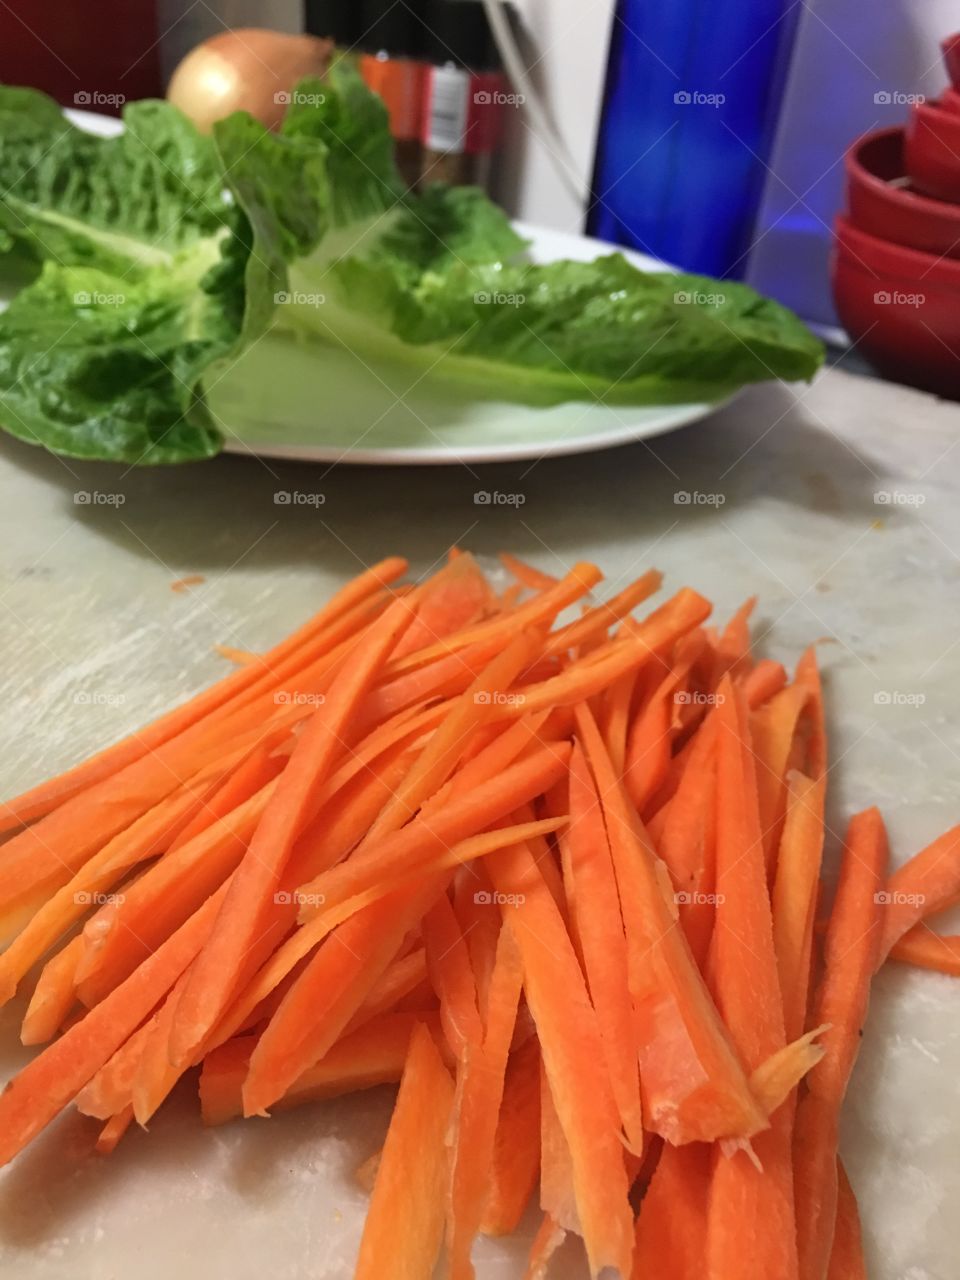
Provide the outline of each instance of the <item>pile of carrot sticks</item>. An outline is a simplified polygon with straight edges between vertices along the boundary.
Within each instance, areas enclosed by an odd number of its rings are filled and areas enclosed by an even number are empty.
[[[210,1126],[386,1083],[400,1083],[383,1149],[357,1172],[372,1193],[355,1275],[430,1280],[439,1258],[451,1280],[466,1280],[477,1234],[510,1234],[533,1202],[543,1214],[526,1275],[541,1278],[565,1236],[581,1238],[591,1275],[680,1280],[851,1280],[865,1275],[856,1200],[838,1157],[838,1123],[876,970],[888,959],[960,973],[960,946],[923,923],[960,898],[960,826],[890,872],[884,823],[875,808],[853,816],[842,841],[836,894],[820,902],[827,758],[821,685],[812,649],[794,672],[751,653],[750,600],[722,630],[709,626],[710,602],[686,587],[639,619],[637,612],[662,584],[653,570],[598,604],[599,568],[580,562],[559,580],[503,555],[513,583],[498,593],[470,555],[456,550],[432,577],[404,586],[405,561],[387,558],[346,585],[316,616],[263,656],[231,651],[232,674],[140,731],[0,807],[0,1001],[33,982],[21,1037],[45,1047],[0,1095],[0,1162],[8,1162],[71,1103],[99,1122],[98,1151],[111,1152],[134,1120],[145,1127],[185,1072],[197,1079],[203,1121]]]

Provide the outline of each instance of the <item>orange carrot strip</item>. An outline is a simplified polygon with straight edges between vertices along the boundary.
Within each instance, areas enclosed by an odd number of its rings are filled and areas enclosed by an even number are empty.
[[[883,928],[878,961],[884,960],[893,945],[920,921],[953,905],[960,895],[960,824],[950,829],[893,872],[888,882],[884,899]]]
[[[814,777],[818,777],[825,772],[827,765],[827,747],[825,725],[825,713],[821,682],[815,650],[812,646],[806,650],[797,664],[794,682],[807,691],[806,705],[798,727],[797,739],[790,763],[791,768],[799,769]]]
[[[788,1040],[797,1039],[806,1024],[814,930],[824,837],[825,776],[813,779],[799,772],[792,772],[788,775],[786,813],[780,840],[772,898],[774,943],[784,1012],[785,1033]]]
[[[436,900],[424,915],[422,927],[428,970],[433,987],[440,1001],[440,1015],[446,1041],[453,1055],[458,1059],[482,1042],[482,1025],[479,1012],[476,982],[467,946],[459,922],[448,897],[444,894]]]
[[[540,1163],[540,1050],[536,1037],[531,1037],[511,1054],[507,1067],[492,1159],[489,1170],[489,1193],[480,1228],[485,1235],[498,1236],[511,1234],[520,1222],[536,1186]]]
[[[217,643],[213,647],[214,651],[222,657],[240,667],[245,667],[259,661],[261,656],[258,652]]]
[[[590,711],[584,706],[576,708],[579,733],[601,797],[627,934],[629,984],[637,1011],[641,1056],[640,1068],[646,1127],[675,1143],[755,1132],[767,1123],[749,1090],[748,1081],[665,895],[669,872],[654,854],[646,834],[612,768]]]
[[[195,957],[211,927],[226,889],[212,897],[121,985],[13,1078],[0,1096],[0,1164],[5,1164],[25,1146],[62,1110],[139,1025]]]
[[[701,631],[696,631],[679,641],[671,666],[644,706],[631,727],[623,772],[627,792],[638,812],[643,812],[648,802],[665,780],[671,759],[674,738],[679,727],[677,712],[683,698],[692,698],[691,694],[683,692],[682,688],[693,664],[703,649],[706,639]]]
[[[889,954],[889,959],[901,963],[939,972],[953,976],[960,976],[960,935],[946,936],[936,933],[921,923],[909,931],[894,945]]]
[[[70,1012],[76,1000],[75,973],[82,951],[83,943],[81,937],[75,937],[46,963],[37,982],[21,1026],[21,1042],[25,1045],[41,1044],[53,1038]]]
[[[410,887],[392,892],[345,922],[313,955],[280,1004],[263,1033],[252,1056],[243,1089],[244,1115],[261,1114],[287,1092],[297,1077],[322,1058],[336,1040],[397,953],[406,935],[443,890],[449,876],[435,874]]]
[[[631,711],[638,680],[638,672],[629,671],[606,690],[603,699],[603,734],[611,760],[618,773],[623,774],[626,757]]]
[[[750,672],[743,677],[742,686],[745,699],[749,708],[754,710],[766,703],[785,687],[787,679],[786,671],[782,664],[769,659],[762,659]]]
[[[857,1201],[842,1162],[837,1159],[838,1189],[836,1225],[826,1280],[868,1280],[863,1250],[862,1235]]]
[[[545,649],[546,655],[557,655],[572,651],[584,652],[596,641],[602,638],[611,626],[629,616],[632,611],[657,591],[662,584],[662,574],[652,569],[607,601],[587,611],[578,619],[553,632],[547,639]]]
[[[376,1017],[395,1011],[403,1000],[423,987],[425,991],[428,983],[428,973],[425,948],[419,947],[396,959],[374,986],[356,1014],[345,1029],[345,1036],[350,1034]]]
[[[524,1274],[524,1280],[542,1280],[546,1277],[551,1259],[566,1237],[567,1231],[556,1222],[547,1212],[543,1217],[539,1228],[532,1245],[527,1268]]]
[[[249,688],[263,672],[275,670],[284,659],[299,652],[306,642],[320,635],[325,628],[404,573],[407,567],[405,560],[394,557],[378,563],[336,593],[319,613],[263,656],[259,666],[246,668],[234,673],[134,734],[67,771],[0,806],[0,832],[39,817],[78,792],[117,773],[127,765],[143,757],[221,707]]]
[[[555,586],[558,580],[555,576],[542,571],[509,553],[500,552],[498,558],[505,569],[513,575],[523,586],[536,590],[545,590]]]
[[[412,1032],[417,1025],[425,1025],[435,1037],[439,1032],[436,1016],[419,1013],[390,1013],[373,1018],[363,1027],[337,1041],[320,1061],[298,1078],[286,1095],[276,1103],[276,1109],[281,1110],[400,1080]],[[216,1126],[243,1115],[242,1088],[257,1037],[248,1035],[227,1041],[204,1057],[199,1085],[202,1121],[207,1126]]]
[[[301,908],[301,921],[331,917],[334,907],[360,894],[378,890],[389,878],[413,873],[423,864],[428,864],[455,842],[463,840],[511,813],[514,809],[540,795],[563,775],[571,751],[568,743],[556,743],[542,748],[465,794],[451,800],[442,808],[415,819],[406,826],[386,836],[374,847],[333,868],[301,887],[306,900]]]
[[[498,1117],[502,1101],[507,1060],[514,1031],[523,978],[520,955],[508,918],[500,929],[486,1009],[481,1043],[468,1050],[459,1064],[451,1150],[450,1211],[447,1234],[448,1269],[451,1280],[472,1280],[474,1272],[470,1257],[472,1245],[482,1221],[490,1168],[494,1155]]]
[[[526,997],[537,1027],[551,1093],[570,1152],[578,1213],[592,1273],[595,1277],[606,1265],[629,1275],[632,1246],[632,1216],[627,1197],[628,1189],[618,1132],[618,1115],[606,1071],[597,1021],[567,929],[535,859],[525,845],[516,845],[493,855],[489,862],[490,875],[500,893],[515,895],[519,905],[511,919],[522,958]]]
[[[369,629],[354,652],[351,664],[337,675],[325,702],[307,722],[235,875],[221,912],[183,991],[171,1035],[170,1054],[173,1063],[185,1065],[247,977],[252,976],[249,949],[262,933],[264,919],[295,841],[310,818],[312,801],[331,772],[346,729],[381,665],[410,619],[411,600],[399,599]]]
[[[505,614],[499,614],[489,620],[462,629],[455,635],[420,650],[399,661],[390,662],[386,675],[393,677],[474,644],[493,640],[508,641],[520,630],[550,622],[562,611],[592,589],[604,577],[596,565],[579,561],[562,580],[553,587]]]
[[[133,1113],[132,1108],[128,1106],[107,1120],[100,1133],[95,1144],[95,1150],[98,1155],[109,1155],[114,1151],[133,1120]]]
[[[278,774],[285,764],[285,758],[273,754],[277,744],[271,735],[254,749],[220,785],[190,822],[185,825],[167,847],[168,855],[207,830],[220,819],[224,818],[249,799]]]
[[[720,683],[716,712],[718,724],[716,864],[717,907],[710,953],[710,972],[717,1005],[744,1065],[751,1071],[785,1047],[784,1017],[778,977],[752,749],[745,702],[728,674]],[[714,1275],[736,1274],[744,1280],[797,1277],[797,1253],[792,1182],[791,1115],[779,1112],[772,1117],[771,1128],[752,1139],[759,1169],[745,1151],[714,1152],[707,1220],[707,1270]]]
[[[834,1234],[838,1194],[836,1164],[839,1113],[858,1049],[869,1000],[870,982],[878,964],[883,924],[882,888],[886,875],[888,848],[883,821],[875,808],[854,816],[848,827],[836,895],[824,941],[824,971],[814,1004],[816,1024],[830,1024],[821,1041],[826,1053],[807,1077],[807,1091],[797,1107],[794,1161],[797,1233],[801,1280],[817,1280],[826,1273]]]
[[[597,791],[579,744],[571,755],[569,777],[570,827],[559,837],[567,902],[593,1005],[596,1010],[606,1064],[621,1120],[630,1148],[639,1152],[643,1145],[643,1120],[634,1014],[629,992],[627,946],[611,853]]]
[[[660,1280],[699,1280],[704,1275],[707,1239],[707,1209],[710,1184],[710,1149],[703,1144],[693,1143],[678,1147],[665,1143],[659,1160],[641,1204],[636,1226],[633,1280],[646,1280],[654,1275]]]
[[[396,661],[427,646],[457,633],[495,611],[496,601],[493,591],[471,554],[462,553],[429,579],[419,594],[412,622],[397,644],[392,657]]]
[[[743,603],[727,624],[716,643],[716,662],[714,684],[719,684],[721,677],[728,672],[734,677],[748,674],[752,665],[749,621],[757,602],[755,597],[751,597]]]
[[[445,1143],[453,1096],[453,1084],[428,1030],[418,1026],[411,1037],[409,1055],[379,1165],[355,1272],[355,1280],[383,1280],[384,1276],[429,1277],[433,1272],[443,1237],[443,1198],[448,1162]]]
[[[92,905],[109,896],[108,892],[133,866],[160,853],[181,828],[193,818],[216,788],[220,778],[203,777],[151,808],[129,827],[111,840],[61,888],[52,894],[32,916],[0,956],[0,1005],[13,997],[19,983],[33,965]]]
[[[133,1086],[138,1064],[156,1018],[155,1014],[143,1023],[111,1056],[77,1095],[75,1104],[81,1113],[104,1120],[132,1105]]]
[[[751,1072],[750,1079],[751,1090],[764,1110],[771,1115],[790,1099],[792,1093],[803,1079],[823,1056],[825,1051],[822,1045],[815,1042],[825,1031],[826,1027],[817,1027],[799,1037],[766,1059]]]
[[[760,819],[768,874],[772,873],[786,815],[788,798],[788,781],[795,738],[800,720],[808,699],[808,691],[797,683],[784,689],[752,713],[750,720],[751,739],[755,753]]]

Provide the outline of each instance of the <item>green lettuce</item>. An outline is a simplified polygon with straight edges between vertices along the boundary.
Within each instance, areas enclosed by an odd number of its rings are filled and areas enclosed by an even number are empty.
[[[409,367],[415,378],[463,390],[465,396],[548,404],[569,400],[644,403],[718,398],[753,380],[809,378],[821,362],[821,345],[790,312],[741,284],[639,271],[618,253],[589,262],[531,263],[504,213],[475,188],[431,186],[418,196],[405,195],[394,165],[385,108],[346,64],[335,64],[325,81],[305,80],[297,87],[280,132],[270,133],[246,113],[236,113],[204,137],[170,104],[143,101],[126,108],[122,136],[97,138],[67,123],[54,102],[31,90],[0,88],[0,261],[31,262],[33,275],[0,318],[0,423],[19,437],[74,456],[146,463],[187,461],[215,454],[223,442],[208,405],[220,380],[241,381],[257,367],[243,358],[263,339],[340,346],[374,369],[378,360]],[[306,404],[336,395],[325,382],[320,348],[300,390]]]

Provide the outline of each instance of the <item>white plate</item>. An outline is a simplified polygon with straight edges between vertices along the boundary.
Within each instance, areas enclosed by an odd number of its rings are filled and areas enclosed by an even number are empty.
[[[229,452],[324,463],[343,462],[380,465],[478,463],[540,458],[603,449],[666,433],[700,419],[728,401],[629,407],[574,401],[548,407],[536,407],[507,400],[466,400],[444,381],[380,362],[370,364],[344,349],[319,344],[301,345],[267,335],[240,359],[247,367],[242,381],[228,373],[208,389],[208,400]],[[588,237],[517,223],[517,230],[529,241],[532,260],[543,263],[563,258],[585,261],[619,248]],[[306,376],[322,387],[327,378],[318,375],[318,366],[335,378],[336,401],[319,401],[307,410],[294,390]],[[88,112],[68,110],[65,114],[79,126],[107,136],[120,131],[118,120]],[[645,254],[622,250],[630,261],[642,270],[663,271],[671,268]]]

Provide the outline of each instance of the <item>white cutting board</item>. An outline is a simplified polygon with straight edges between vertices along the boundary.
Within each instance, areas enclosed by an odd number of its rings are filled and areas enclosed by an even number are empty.
[[[668,588],[688,583],[711,595],[724,617],[748,594],[758,593],[762,652],[787,659],[821,636],[832,732],[832,826],[851,810],[877,801],[889,819],[896,858],[901,860],[960,816],[960,412],[919,393],[827,371],[811,389],[757,388],[710,420],[669,438],[575,459],[445,470],[309,467],[231,457],[175,470],[145,471],[63,461],[4,438],[0,443],[0,762],[5,795],[68,765],[221,673],[214,642],[259,648],[290,629],[362,563],[399,551],[424,571],[456,540],[486,555],[507,547],[556,572],[579,558],[596,558],[609,573],[609,592],[651,564],[666,571]],[[184,1087],[147,1133],[131,1133],[109,1161],[90,1156],[91,1127],[71,1114],[0,1176],[0,1273],[24,1280],[163,1280],[348,1278],[365,1208],[351,1170],[382,1142],[389,1091],[206,1132],[198,1124],[192,1087]],[[956,1280],[960,1241],[960,983],[891,967],[879,980],[844,1126],[844,1153],[865,1214],[871,1280]],[[479,1246],[480,1280],[509,1280],[522,1274],[522,1241]],[[28,1058],[15,1048],[18,1008],[0,1013],[0,1075]],[[322,495],[324,502],[277,505],[277,491]],[[723,505],[673,502],[680,492],[723,495]],[[168,584],[193,572],[207,580],[179,595]],[[479,491],[519,496],[523,502],[475,504]],[[586,1274],[574,1254],[556,1274],[571,1280]],[[876,493],[900,494],[901,502],[877,504]]]

